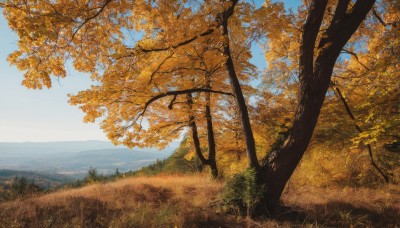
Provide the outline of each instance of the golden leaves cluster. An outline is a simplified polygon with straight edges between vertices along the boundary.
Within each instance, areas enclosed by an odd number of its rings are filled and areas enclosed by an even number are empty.
[[[185,95],[170,95],[151,100],[167,92],[209,87],[214,90],[231,92],[224,66],[226,57],[221,53],[227,39],[221,33],[215,18],[230,5],[219,1],[212,1],[128,0],[117,1],[103,0],[9,0],[4,6],[4,13],[11,28],[19,35],[18,50],[9,56],[9,61],[25,72],[23,84],[29,88],[51,87],[52,77],[67,77],[66,66],[71,66],[77,71],[90,74],[95,86],[70,97],[70,103],[79,106],[86,115],[83,121],[90,122],[100,119],[102,127],[110,139],[117,143],[122,143],[130,147],[139,146],[154,146],[163,147],[187,130],[189,111],[194,115],[201,132],[205,133],[204,108],[205,101],[204,92],[193,93],[194,104],[191,112],[188,107]],[[233,53],[241,80],[248,82],[254,75],[254,66],[247,62],[251,56],[247,33],[256,29],[250,26],[245,27],[241,21],[250,22],[251,6],[244,2],[232,25],[233,35],[231,41],[234,48]],[[211,105],[214,112],[218,112],[221,100],[233,99],[220,94],[211,94]],[[226,116],[222,115],[214,121],[226,121]]]

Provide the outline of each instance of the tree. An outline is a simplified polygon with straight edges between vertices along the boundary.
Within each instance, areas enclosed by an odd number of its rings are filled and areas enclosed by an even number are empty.
[[[266,195],[269,204],[274,204],[278,201],[287,182],[303,155],[311,139],[327,91],[329,87],[333,70],[337,59],[345,45],[365,18],[367,14],[372,8],[375,1],[358,1],[353,5],[350,1],[344,0],[337,2],[335,11],[325,29],[321,33],[320,30],[324,17],[327,13],[327,7],[328,1],[312,1],[309,7],[307,19],[302,29],[302,34],[300,46],[299,69],[300,90],[299,95],[299,102],[292,125],[287,138],[280,148],[268,154],[264,160],[265,177],[268,184]],[[316,42],[319,35],[323,38]]]
[[[99,175],[96,168],[90,167],[86,176],[84,180],[87,183],[93,183],[97,182],[103,178],[101,175]]]
[[[14,177],[11,186],[11,188],[13,191],[17,196],[21,196],[25,193],[26,193],[28,186],[28,180],[24,177]]]
[[[196,154],[200,161],[203,167],[204,165],[210,166],[211,172],[212,177],[216,178],[218,175],[218,170],[216,162],[215,153],[215,148],[214,133],[212,125],[211,115],[209,105],[207,101],[206,108],[207,128],[208,138],[208,145],[209,151],[207,160],[204,156],[201,149],[197,125],[193,113],[193,100],[191,94],[187,94],[187,103],[189,107],[189,125],[191,129],[192,135],[192,139],[195,149]]]
[[[398,95],[398,83],[392,79],[398,77],[398,73],[394,72],[397,60],[392,59],[396,54],[397,48],[395,48],[398,39],[396,27],[396,4],[392,1],[381,1],[375,5],[372,11],[361,24],[342,50],[333,71],[330,88],[327,92],[324,107],[321,111],[320,120],[314,134],[314,140],[327,146],[341,143],[343,151],[358,148],[361,154],[371,154],[372,167],[376,166],[371,151],[374,150],[374,154],[382,154],[380,149],[384,143],[392,142],[396,131],[393,127],[398,125],[395,105]],[[284,23],[279,25],[279,29],[268,28],[268,39],[266,57],[270,64],[265,79],[265,85],[270,85],[266,89],[275,93],[269,100],[283,101],[276,94],[280,96],[285,95],[291,103],[296,104],[297,100],[294,96],[298,90],[299,84],[297,64],[300,56],[299,51],[300,41],[295,38],[300,36],[302,30],[300,29],[306,18],[306,9],[301,8],[297,14],[290,12],[283,18]],[[344,94],[355,117],[351,120],[340,97],[336,97],[338,88]],[[332,12],[335,7],[334,2],[330,2],[326,8]],[[327,28],[329,16],[321,23],[323,28]],[[290,106],[285,106],[286,113],[291,113]],[[361,134],[354,126],[356,125],[363,129]],[[317,36],[317,43],[323,37]],[[383,113],[392,113],[387,116]],[[378,175],[380,170],[376,169]]]
[[[185,94],[205,93],[205,114],[207,123],[209,158],[207,162],[216,170],[215,157],[215,143],[213,135],[210,94],[232,95],[225,88],[225,75],[220,69],[226,57],[220,54],[225,43],[224,37],[216,32],[222,25],[219,16],[223,14],[232,14],[234,5],[217,4],[215,8],[203,3],[199,7],[203,10],[196,10],[196,1],[189,4],[182,2],[160,1],[153,4],[146,1],[96,2],[87,5],[73,2],[28,2],[10,1],[5,6],[5,14],[21,37],[19,50],[10,55],[9,60],[23,70],[27,70],[23,84],[30,88],[51,87],[50,75],[65,77],[66,73],[64,69],[65,59],[70,58],[78,71],[90,73],[93,79],[99,81],[99,85],[70,97],[71,104],[79,105],[86,114],[85,121],[93,121],[98,118],[102,119],[102,127],[110,139],[115,143],[122,143],[130,147],[137,146],[141,147],[150,146],[164,147],[171,141],[179,137],[184,128],[190,124],[183,115]],[[238,44],[239,52],[233,61],[236,61],[240,78],[246,78],[252,66],[243,60],[250,57],[245,35],[233,40]],[[132,42],[127,35],[136,31],[144,32],[144,38],[138,42]],[[18,25],[23,21],[30,25],[23,28]],[[188,30],[185,25],[189,23],[194,27]],[[100,24],[104,30],[97,29]],[[204,19],[211,15],[212,19]],[[146,23],[139,23],[140,19]],[[203,48],[205,43],[210,44]]]
[[[185,2],[177,1],[118,1],[91,2],[69,1],[10,1],[4,5],[7,18],[20,37],[19,49],[10,56],[9,61],[23,70],[27,70],[23,84],[34,89],[52,85],[49,75],[66,76],[63,63],[67,57],[72,58],[75,69],[89,73],[100,84],[71,98],[71,103],[81,105],[88,122],[103,117],[102,127],[115,143],[123,143],[129,146],[145,146],[149,145],[164,146],[171,140],[178,137],[181,130],[176,124],[192,124],[193,115],[187,112],[187,106],[191,110],[201,110],[190,105],[195,93],[204,93],[205,102],[193,103],[205,108],[208,119],[209,94],[233,95],[244,140],[249,167],[255,170],[259,182],[267,187],[260,206],[273,214],[286,183],[301,159],[309,144],[318,120],[334,71],[335,65],[342,51],[374,5],[375,0],[339,0],[335,2],[324,0],[306,1],[303,12],[293,27],[301,36],[300,44],[288,49],[299,62],[293,63],[285,74],[291,78],[296,70],[299,84],[297,105],[290,128],[280,135],[271,152],[266,153],[260,164],[258,157],[246,99],[243,91],[244,83],[252,75],[247,73],[252,67],[248,61],[253,34],[272,33],[282,28],[273,28],[271,21],[283,24],[292,21],[282,13],[282,4],[272,4],[268,1],[261,9],[255,10],[246,3],[240,3],[236,0],[226,1]],[[201,61],[192,56],[197,47],[211,47],[207,61],[222,64],[226,68],[225,72],[211,75],[206,73],[199,79],[197,70]],[[131,43],[126,34],[139,30],[144,35],[140,41]],[[297,85],[290,80],[285,80],[286,85]],[[288,96],[293,96],[295,90],[291,90]],[[211,77],[214,84],[207,83]],[[295,39],[295,35],[290,37],[286,39]],[[297,24],[304,24],[298,29]],[[173,106],[173,112],[168,108]],[[254,17],[249,16],[254,12]]]

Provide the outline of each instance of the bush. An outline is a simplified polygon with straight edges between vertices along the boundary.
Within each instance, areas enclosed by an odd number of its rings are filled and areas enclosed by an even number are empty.
[[[23,196],[32,194],[37,193],[42,191],[40,187],[39,186],[35,184],[34,180],[28,181],[28,179],[24,177],[14,177],[14,178],[11,185],[11,194],[15,197],[21,197]]]
[[[89,168],[88,173],[84,180],[85,183],[93,183],[106,179],[101,175],[99,175],[96,168],[90,167],[90,170]]]
[[[263,196],[266,189],[265,185],[260,185],[257,180],[257,176],[256,171],[252,168],[247,168],[244,172],[237,174],[226,183],[223,193],[223,207],[224,211],[244,215],[251,216],[251,215],[256,204],[259,203]]]

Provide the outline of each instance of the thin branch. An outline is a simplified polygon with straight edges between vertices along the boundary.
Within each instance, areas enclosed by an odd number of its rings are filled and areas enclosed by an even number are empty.
[[[385,27],[387,26],[387,23],[385,23],[376,10],[375,6],[374,8],[373,6],[372,11],[373,14],[381,24]]]
[[[153,71],[150,77],[150,80],[148,84],[152,84],[151,83],[153,80],[153,78],[155,75],[160,69],[164,63],[174,55],[174,52],[173,52],[168,56],[160,63],[155,71]]]
[[[177,97],[177,95],[174,95],[174,96],[169,105],[168,106],[168,107],[171,111],[173,108],[174,103]]]
[[[346,100],[338,87],[335,87],[335,89],[337,93],[335,93],[340,99],[345,107],[347,113],[353,121],[355,127],[359,133],[360,133],[364,132],[362,130],[355,121],[356,121],[356,119],[351,110]],[[367,147],[371,163],[373,166],[380,174],[384,179],[387,184],[389,182],[389,178],[388,177],[378,166],[375,162],[373,157],[371,145],[369,144],[366,145]]]
[[[364,67],[365,69],[369,71],[370,69],[370,68],[363,64],[359,59],[357,54],[353,52],[343,48],[343,50],[342,48],[343,52],[351,55],[354,56],[358,63]]]
[[[132,49],[131,55],[134,55],[134,52],[137,51],[145,53],[156,52],[164,51],[174,49],[176,48],[190,43],[201,37],[209,35],[215,31],[215,28],[211,28],[201,33],[176,44],[159,48],[144,48],[140,46],[133,48]],[[220,25],[216,26],[219,27]]]
[[[144,53],[157,52],[169,50],[174,49],[187,44],[191,43],[201,37],[203,37],[212,34],[217,28],[221,27],[224,21],[231,16],[232,16],[235,6],[238,1],[239,0],[231,0],[232,4],[228,9],[223,12],[218,14],[215,21],[214,25],[208,29],[183,41],[177,43],[172,45],[158,48],[145,48],[138,45],[137,47],[130,49],[132,50],[131,55],[133,55],[136,51]]]
[[[195,70],[203,72],[206,72],[206,70],[198,67],[179,67],[175,68],[171,70],[167,71],[161,71],[156,73],[159,74],[170,74],[177,71],[185,70],[190,71]]]
[[[92,16],[85,19],[78,27],[74,32],[71,37],[70,43],[71,41],[72,43],[72,41],[79,30],[87,23],[91,20],[97,17],[105,8],[112,0],[106,0],[104,4],[100,7],[99,11]]]

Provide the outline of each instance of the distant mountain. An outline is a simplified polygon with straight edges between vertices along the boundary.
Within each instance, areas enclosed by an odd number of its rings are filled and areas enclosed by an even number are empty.
[[[78,153],[72,154],[61,161],[55,158],[53,163],[58,169],[57,173],[74,175],[85,174],[90,167],[95,167],[99,173],[106,174],[114,173],[117,168],[122,172],[125,172],[131,170],[135,170],[148,165],[154,163],[158,160],[164,159],[170,156],[173,152],[173,150],[156,151],[138,151],[126,149],[107,149],[103,150],[99,150],[83,151]]]
[[[22,153],[43,154],[54,153],[71,152],[75,152],[91,150],[106,149],[118,148],[110,142],[104,141],[91,140],[89,141],[76,141],[54,142],[0,142],[0,153],[5,153],[18,154]]]
[[[106,174],[114,173],[117,168],[122,172],[130,170],[134,170],[168,157],[173,153],[178,146],[178,143],[173,143],[162,151],[155,148],[147,148],[143,149],[139,148],[129,149],[115,146],[109,142],[99,141],[82,141],[80,142],[45,142],[35,143],[30,142],[22,143],[0,143],[0,169],[34,171],[63,174],[75,177],[81,177],[85,175],[90,167],[96,168],[100,174]]]

